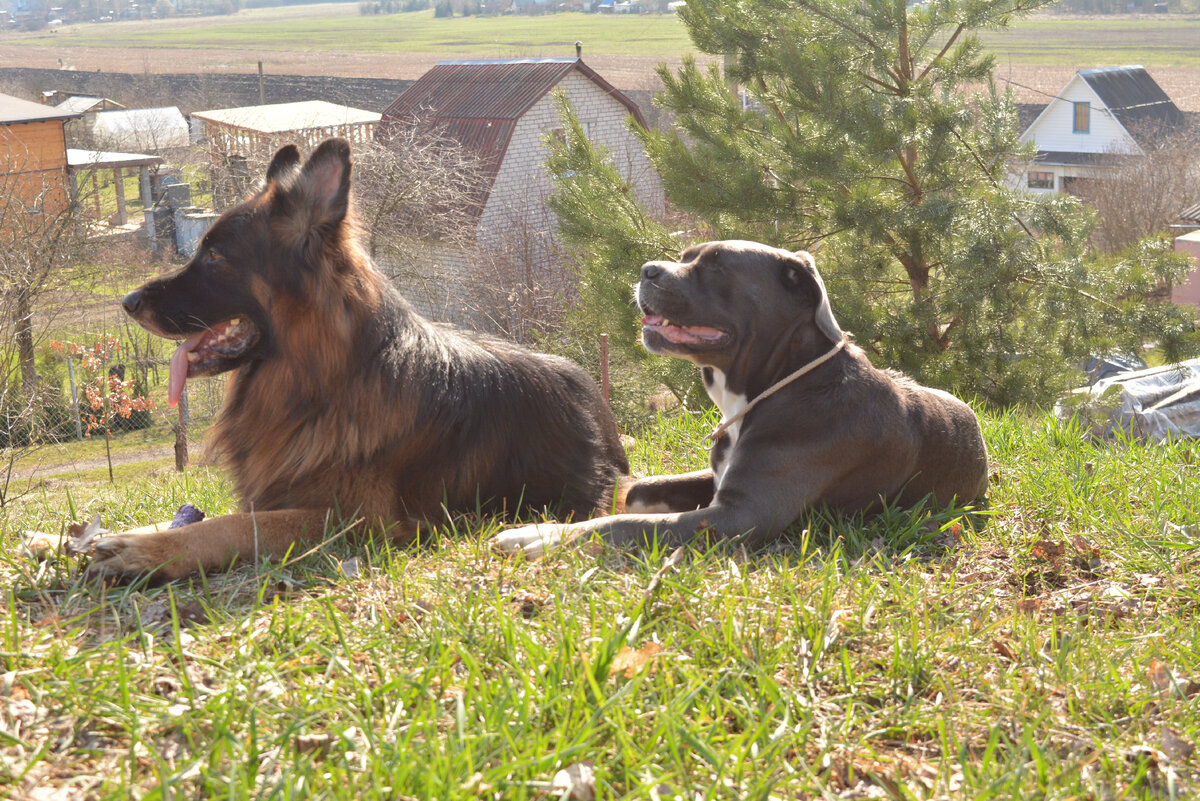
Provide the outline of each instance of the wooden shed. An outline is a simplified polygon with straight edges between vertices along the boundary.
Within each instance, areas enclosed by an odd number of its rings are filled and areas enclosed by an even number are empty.
[[[370,142],[382,114],[323,101],[296,102],[200,111],[191,113],[193,132],[208,143],[211,155],[214,204],[220,206],[242,199],[252,175],[257,175],[257,161],[263,165],[276,148],[291,143],[309,150],[328,137],[341,137],[357,144]]]
[[[28,210],[48,215],[57,215],[65,209],[69,201],[66,146],[64,123],[80,115],[0,93],[0,202],[7,217],[10,203],[21,202]]]

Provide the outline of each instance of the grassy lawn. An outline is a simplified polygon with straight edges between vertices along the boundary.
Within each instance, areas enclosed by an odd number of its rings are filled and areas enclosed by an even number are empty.
[[[225,17],[206,17],[204,26],[187,19],[70,26],[53,34],[22,37],[12,42],[61,46],[132,47],[239,48],[270,50],[295,50],[376,53],[456,53],[464,55],[538,55],[547,50],[566,54],[576,40],[584,40],[590,53],[614,55],[681,54],[692,49],[683,25],[672,15],[606,15],[571,13],[531,16],[435,18],[432,10],[379,16],[347,15],[343,7],[332,8],[328,17],[277,16],[278,9],[270,9],[271,18],[254,10]]]
[[[533,16],[434,18],[432,10],[380,16],[360,16],[351,5],[318,5],[283,9],[251,9],[229,16],[72,25],[54,32],[8,38],[10,42],[60,46],[225,48],[377,53],[428,53],[469,56],[533,56],[568,52],[576,40],[584,41],[589,54],[676,56],[695,51],[682,24],[672,15],[608,15],[568,13]],[[1074,19],[1045,16],[1016,21],[1009,30],[984,32],[983,41],[1007,64],[1111,65],[1135,63],[1156,66],[1200,66],[1200,16],[1166,16]]]
[[[1091,444],[1076,430],[1039,416],[1009,414],[984,419],[994,474],[986,510],[890,513],[866,520],[815,515],[765,552],[747,553],[735,545],[684,552],[677,565],[662,552],[621,553],[596,544],[533,563],[494,557],[486,546],[495,524],[466,518],[440,529],[436,541],[407,551],[334,539],[317,552],[166,587],[99,588],[82,581],[74,562],[37,563],[18,554],[14,531],[29,526],[55,530],[69,507],[62,488],[8,516],[0,570],[0,797],[19,797],[37,787],[48,797],[127,798],[543,799],[564,797],[555,775],[587,765],[597,798],[1188,798],[1200,790],[1193,750],[1200,728],[1200,445]],[[109,488],[77,483],[69,498],[78,519],[101,511],[112,528],[166,518],[185,500],[217,514],[233,507],[230,486],[218,470],[128,476]],[[697,444],[709,421],[668,419],[640,437],[633,461],[644,472],[686,469],[704,462]]]

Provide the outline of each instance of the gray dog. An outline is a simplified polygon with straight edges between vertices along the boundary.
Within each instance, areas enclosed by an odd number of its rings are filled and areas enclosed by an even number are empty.
[[[625,513],[571,524],[538,524],[502,531],[496,540],[500,550],[535,557],[565,541],[600,531],[614,544],[640,543],[657,536],[660,542],[679,545],[706,531],[717,538],[744,535],[755,545],[779,534],[811,507],[825,506],[848,512],[870,510],[884,501],[910,506],[928,496],[936,506],[975,501],[987,490],[987,454],[977,419],[968,405],[946,392],[921,386],[895,371],[876,369],[838,326],[812,257],[739,240],[699,244],[683,252],[680,262],[649,262],[642,267],[636,298],[644,315],[643,342],[650,351],[690,360],[701,367],[707,391],[722,414],[722,422],[711,435],[711,468],[683,475],[652,477],[634,483],[626,496]]]

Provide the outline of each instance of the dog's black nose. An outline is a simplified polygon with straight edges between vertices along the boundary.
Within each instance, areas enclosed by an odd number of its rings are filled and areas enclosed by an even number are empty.
[[[122,305],[125,311],[131,316],[136,314],[142,306],[144,295],[143,290],[139,288],[127,294],[122,300]]]
[[[662,266],[656,262],[646,262],[641,269],[641,276],[643,280],[653,280],[659,277],[663,272]]]

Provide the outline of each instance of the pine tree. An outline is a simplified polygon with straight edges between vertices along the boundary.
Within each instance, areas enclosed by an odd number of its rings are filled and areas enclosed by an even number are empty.
[[[677,131],[639,131],[675,207],[699,219],[711,238],[749,238],[784,247],[815,250],[839,320],[879,364],[897,367],[925,382],[1001,404],[1045,402],[1080,377],[1072,370],[1089,355],[1158,341],[1170,357],[1196,344],[1187,315],[1169,305],[1147,303],[1147,297],[1182,269],[1163,243],[1144,242],[1120,259],[1102,259],[1086,247],[1094,225],[1090,213],[1071,198],[1027,195],[1006,185],[1008,163],[1031,155],[1019,147],[1012,95],[997,93],[991,80],[993,63],[974,34],[1049,5],[1051,0],[938,0],[913,6],[879,0],[691,0],[680,13],[699,51],[722,58],[724,70],[686,61],[678,73],[659,67],[664,89],[657,101],[677,117]],[[567,230],[580,227],[579,214],[611,222],[623,212],[595,195],[561,217]]]

